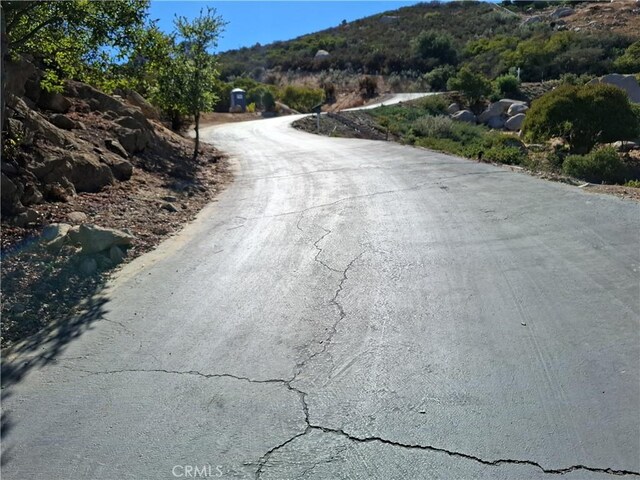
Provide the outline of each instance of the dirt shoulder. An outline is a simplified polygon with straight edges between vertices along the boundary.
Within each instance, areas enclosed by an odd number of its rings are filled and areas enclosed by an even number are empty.
[[[92,192],[84,191],[66,181],[67,176],[83,181],[91,177],[91,172],[84,174],[79,165],[70,165],[57,159],[64,158],[66,149],[55,144],[54,134],[69,144],[75,158],[93,153],[103,159],[115,161],[116,157],[108,153],[104,142],[115,141],[119,117],[98,109],[85,109],[82,100],[71,98],[71,107],[65,116],[83,127],[60,131],[46,121],[54,116],[44,110],[29,110],[48,135],[36,134],[11,161],[3,158],[3,172],[10,171],[13,184],[25,183],[24,190],[34,188],[44,192],[41,197],[26,206],[28,222],[17,222],[21,215],[3,214],[1,223],[2,347],[6,348],[34,334],[43,335],[55,328],[67,328],[77,312],[103,288],[108,278],[118,267],[151,250],[168,237],[178,232],[233,179],[226,157],[210,145],[202,143],[197,161],[192,160],[193,140],[171,131],[158,120],[148,120],[145,129],[150,139],[145,148],[133,154],[118,156],[120,164],[128,167],[126,178],[118,178]],[[43,235],[44,230],[56,224],[65,224],[75,228],[86,224],[126,232],[134,237],[130,245],[120,248],[121,258],[108,251],[88,253],[76,242],[66,241],[52,248]],[[50,176],[38,183],[39,169],[32,164],[41,156],[51,167],[57,183],[51,183]],[[66,188],[57,188],[58,196],[47,194],[49,185],[58,186],[62,181]]]

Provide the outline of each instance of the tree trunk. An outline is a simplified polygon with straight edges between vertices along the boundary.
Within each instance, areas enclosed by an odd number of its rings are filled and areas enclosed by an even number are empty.
[[[200,112],[196,112],[194,115],[195,123],[195,146],[192,160],[195,162],[197,159],[199,147],[199,130]]]
[[[6,102],[6,92],[5,88],[6,84],[5,62],[5,58],[8,54],[8,41],[6,27],[5,11],[0,3],[0,21],[1,27],[0,31],[1,41],[0,49],[1,63],[1,89],[0,112],[0,130],[5,131],[5,124],[7,117],[5,110]],[[4,145],[4,135],[2,135],[2,145]]]

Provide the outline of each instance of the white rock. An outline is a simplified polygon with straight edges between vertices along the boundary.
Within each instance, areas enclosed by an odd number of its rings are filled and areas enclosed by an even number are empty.
[[[476,123],[476,117],[471,111],[467,110],[462,110],[453,114],[451,117],[453,120],[471,123]]]
[[[512,116],[519,114],[524,113],[528,110],[528,106],[526,104],[522,103],[515,103],[510,106],[507,112],[507,115],[511,117]]]
[[[524,113],[520,113],[511,117],[506,121],[504,125],[508,130],[513,131],[519,131],[521,128],[524,121],[526,117]]]
[[[448,106],[447,111],[450,115],[454,114],[460,111],[460,107],[458,103],[453,103]]]
[[[115,245],[130,245],[135,237],[119,230],[100,227],[88,224],[82,224],[79,229],[78,238],[79,242],[82,246],[83,253],[97,253],[108,249]]]

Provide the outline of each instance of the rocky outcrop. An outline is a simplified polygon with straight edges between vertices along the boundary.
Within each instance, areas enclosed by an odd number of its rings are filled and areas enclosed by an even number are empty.
[[[57,113],[66,113],[70,110],[71,106],[71,102],[61,94],[56,92],[42,92],[38,100],[37,104],[40,108]]]
[[[481,123],[493,129],[504,129],[512,131],[519,131],[522,126],[528,106],[524,103],[520,101],[509,99],[502,99],[489,105],[477,118],[470,110],[463,110],[452,112],[458,104],[452,104],[449,108],[450,112],[450,116],[453,120],[474,123]]]
[[[551,12],[550,17],[553,19],[558,19],[566,17],[571,16],[574,12],[573,8],[564,6],[560,6],[562,7],[558,7]]]
[[[137,92],[133,90],[118,90],[117,93],[126,101],[130,104],[140,109],[146,118],[156,120],[160,120],[160,114],[159,110],[150,103],[141,95]]]
[[[21,201],[21,196],[22,192],[18,185],[15,184],[5,173],[1,173],[1,182],[0,189],[2,214],[14,215],[24,211],[25,208]]]
[[[66,130],[70,130],[78,128],[78,123],[71,119],[67,116],[62,114],[54,114],[49,117],[49,120],[51,123],[59,128]]]
[[[42,161],[29,166],[30,171],[44,184],[55,184],[64,185],[68,182],[72,184],[76,192],[96,192],[105,186],[114,183],[115,178],[109,166],[103,164],[95,154],[87,152],[75,152],[62,155],[53,155],[42,159]]]
[[[448,106],[447,111],[450,115],[452,115],[460,111],[461,109],[459,104],[457,103],[453,103]]]

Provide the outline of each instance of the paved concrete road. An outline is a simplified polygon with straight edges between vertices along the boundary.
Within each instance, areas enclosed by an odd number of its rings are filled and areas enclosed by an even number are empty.
[[[286,118],[222,126],[203,132],[205,137],[231,153],[237,170],[236,181],[184,233],[126,267],[106,296],[108,301],[43,345],[33,345],[30,363],[12,363],[21,380],[5,374],[3,479],[172,479],[203,472],[212,478],[308,479],[539,479],[561,474],[568,479],[638,478],[640,466],[639,204],[428,151],[382,142],[322,138],[292,130]]]
[[[436,91],[431,93],[398,93],[390,94],[385,96],[380,100],[374,103],[368,104],[364,106],[346,109],[342,111],[347,111],[364,110],[377,108],[384,105],[392,105],[400,103],[418,99],[426,96],[437,95]]]

